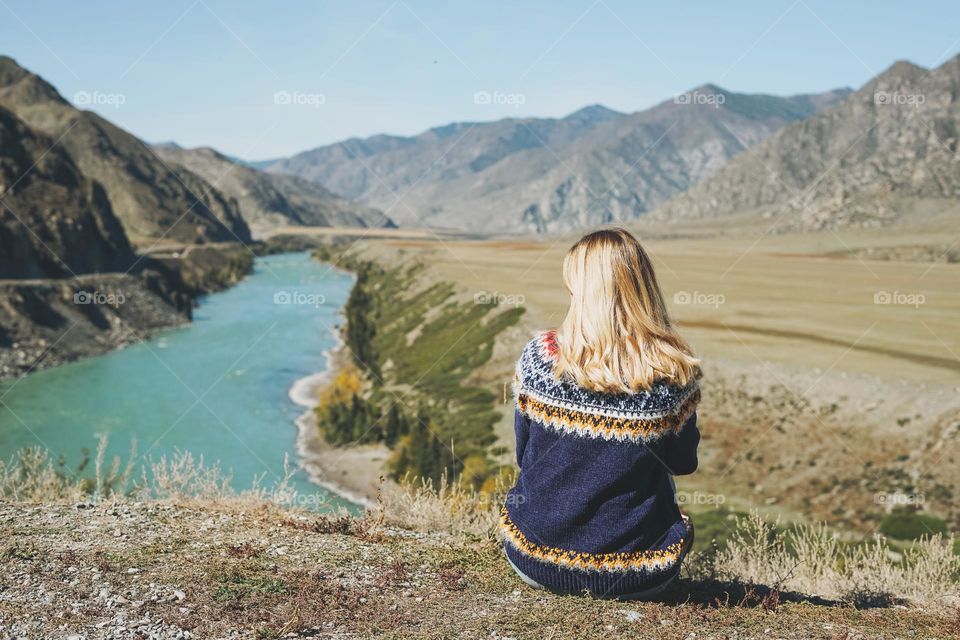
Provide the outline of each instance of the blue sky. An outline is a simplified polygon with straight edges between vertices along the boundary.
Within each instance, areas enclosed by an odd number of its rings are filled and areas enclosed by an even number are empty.
[[[248,159],[272,158],[350,137],[379,133],[412,134],[453,121],[488,120],[511,116],[561,116],[595,102],[623,111],[640,110],[707,81],[732,90],[784,94],[815,92],[841,86],[859,86],[900,58],[931,67],[960,52],[960,2],[848,2],[805,0],[739,2],[537,1],[289,1],[165,0],[161,2],[0,0],[0,50],[57,85],[64,97],[81,102],[149,141],[174,140],[186,146],[208,145]],[[489,101],[474,98],[480,91],[493,96]]]

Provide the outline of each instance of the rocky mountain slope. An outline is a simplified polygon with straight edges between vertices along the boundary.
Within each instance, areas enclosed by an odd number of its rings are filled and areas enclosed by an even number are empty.
[[[910,212],[919,199],[956,199],[960,194],[960,162],[956,153],[960,124],[960,55],[930,71],[907,62],[898,62],[837,105],[806,120],[789,125],[724,166],[707,179],[654,212],[651,217],[666,219],[758,212],[777,220],[778,229],[813,229],[886,224]]]
[[[317,183],[295,176],[269,173],[241,164],[211,148],[184,149],[175,145],[165,144],[153,147],[158,155],[172,165],[179,165],[209,181],[238,202],[241,214],[256,236],[275,227],[288,225],[303,226],[393,227],[392,221],[378,210],[351,202],[329,191]]]
[[[101,184],[115,213],[132,239],[163,237],[180,242],[250,240],[250,232],[240,213],[237,203],[194,173],[179,167],[169,167],[146,145],[134,136],[92,112],[79,110],[70,104],[46,81],[21,67],[11,58],[0,55],[0,105],[10,110],[32,128],[48,135],[69,153],[83,174]]]
[[[8,110],[0,107],[0,279],[66,277],[74,274],[101,271],[124,271],[132,265],[135,257],[122,227],[114,215],[107,197],[100,184],[84,176],[71,158],[48,137],[35,132]]]
[[[250,233],[235,201],[192,172],[176,165],[171,169],[141,141],[92,113],[79,111],[67,103],[52,86],[5,57],[0,57],[0,380],[109,350],[144,339],[153,330],[189,321],[193,302],[198,296],[236,282],[252,269],[252,251],[236,240],[250,241]],[[197,250],[137,257],[130,240],[164,239],[164,246],[204,242]]]
[[[563,231],[612,221],[633,219],[693,185],[747,147],[762,140],[787,123],[804,118],[842,99],[849,92],[840,90],[814,96],[781,97],[733,93],[708,84],[642,112],[623,114],[595,105],[559,119],[508,119],[486,123],[455,123],[411,137],[381,135],[317,148],[274,163],[267,170],[309,178],[347,197],[381,208],[401,225],[422,225],[484,231]]]

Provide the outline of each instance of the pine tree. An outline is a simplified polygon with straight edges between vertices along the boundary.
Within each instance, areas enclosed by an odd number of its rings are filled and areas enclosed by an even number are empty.
[[[389,412],[384,429],[384,440],[387,446],[392,448],[396,443],[406,432],[408,428],[405,417],[401,413],[397,404],[393,404]]]

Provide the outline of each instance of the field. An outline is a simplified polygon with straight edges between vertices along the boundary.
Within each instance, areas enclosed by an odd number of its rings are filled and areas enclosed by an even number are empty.
[[[922,247],[933,260],[946,256],[958,236],[950,219],[931,217],[920,227],[780,235],[764,221],[748,219],[662,228],[635,228],[653,257],[672,314],[705,363],[705,399],[700,412],[704,435],[700,471],[682,486],[691,510],[759,508],[790,519],[817,519],[862,535],[877,531],[893,507],[921,508],[958,530],[960,433],[960,330],[960,265],[947,262],[867,259],[863,256],[898,253],[902,247]],[[507,334],[492,359],[474,378],[501,395],[519,349],[532,330],[558,325],[566,310],[566,295],[559,276],[562,256],[575,237],[535,239],[412,238],[408,235],[357,241],[359,252],[388,261],[415,258],[427,264],[430,278],[457,283],[463,297],[525,308],[522,327]],[[507,403],[497,430],[502,443],[512,447],[511,412]]]

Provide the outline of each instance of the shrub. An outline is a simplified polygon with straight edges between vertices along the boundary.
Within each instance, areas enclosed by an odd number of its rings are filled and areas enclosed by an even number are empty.
[[[945,534],[949,532],[946,522],[935,516],[911,510],[904,510],[898,509],[884,516],[880,524],[880,531],[885,535],[898,540],[917,540],[924,536],[931,536],[937,534]]]

